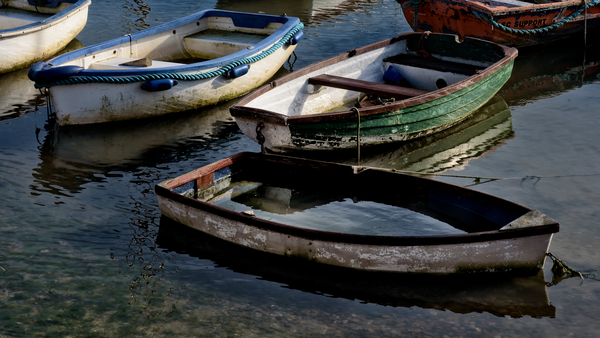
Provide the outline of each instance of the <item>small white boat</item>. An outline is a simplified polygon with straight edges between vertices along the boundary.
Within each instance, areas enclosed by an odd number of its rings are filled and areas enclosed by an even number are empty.
[[[0,0],[0,73],[6,73],[27,67],[36,62],[50,57],[58,52],[74,39],[85,26],[87,21],[88,10],[91,0],[47,0],[43,1],[35,0]]]
[[[269,80],[289,58],[302,36],[302,24],[298,18],[216,10],[206,10],[189,16],[133,34],[95,45],[54,58],[47,63],[41,62],[30,68],[29,76],[39,88],[48,88],[57,123],[63,125],[87,124],[138,119],[193,109],[222,102],[244,95]]]
[[[536,273],[543,267],[553,234],[559,231],[559,223],[540,212],[497,197],[469,189],[419,177],[351,166],[276,155],[241,153],[156,185],[159,206],[163,215],[184,225],[234,244],[259,251],[334,266],[369,271],[434,274],[507,272]]]

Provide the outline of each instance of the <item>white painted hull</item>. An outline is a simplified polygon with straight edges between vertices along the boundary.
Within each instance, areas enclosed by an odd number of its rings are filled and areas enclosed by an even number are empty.
[[[545,256],[551,242],[552,234],[548,234],[528,237],[471,243],[417,246],[404,246],[370,245],[313,240],[266,230],[251,226],[190,207],[158,196],[160,209],[164,215],[185,225],[230,242],[254,249],[284,256],[299,256],[318,263],[363,270],[392,272],[448,274],[471,270],[491,272],[513,266],[525,266],[533,268],[543,268]]]
[[[300,19],[291,17],[211,10],[205,10],[180,19],[57,57],[45,63],[39,63],[31,67],[30,77],[38,87],[48,88],[57,121],[60,125],[91,124],[139,119],[199,108],[230,100],[246,94],[270,80],[290,57],[302,35]]]
[[[220,76],[208,79],[195,81],[179,81],[178,85],[167,91],[151,92],[141,90],[141,83],[119,84],[91,83],[51,87],[50,92],[58,124],[66,125],[89,124],[137,119],[163,115],[170,113],[194,109],[215,104],[242,96],[268,81],[287,60],[296,47],[295,45],[284,46],[265,58],[253,64],[247,74],[239,78],[231,79]]]
[[[37,26],[32,28],[27,28],[20,32],[2,33],[7,31],[0,31],[0,73],[6,73],[26,67],[34,63],[48,58],[63,49],[70,41],[74,39],[85,26],[87,21],[88,11],[88,6],[92,3],[89,0],[86,5],[82,6],[62,19],[46,23],[41,23]]]

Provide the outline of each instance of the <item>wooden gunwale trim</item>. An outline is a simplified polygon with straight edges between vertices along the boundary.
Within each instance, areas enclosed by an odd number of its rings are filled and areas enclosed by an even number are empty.
[[[255,90],[237,102],[230,108],[237,112],[243,112],[238,108],[247,108],[244,106],[261,95],[280,85],[284,84],[319,69],[339,62],[364,53],[384,47],[405,39],[413,35],[420,35],[423,33],[412,32],[408,32],[386,40],[381,41],[349,51],[309,65],[299,70],[286,75],[267,84]],[[285,116],[287,115],[279,114]]]
[[[171,180],[160,183],[158,183],[169,189],[173,188],[197,179],[203,176],[216,171],[223,168],[231,165],[237,161],[244,156],[244,153],[240,153],[225,159],[220,160],[216,162],[203,167],[178,177]]]
[[[555,2],[547,4],[532,4],[528,6],[514,7],[506,7],[502,9],[492,7],[481,2],[477,1],[471,1],[457,0],[453,2],[462,4],[465,6],[475,8],[482,13],[491,14],[495,16],[501,15],[518,14],[523,14],[527,12],[537,12],[548,11],[572,7],[575,11],[581,4],[581,1],[577,0],[572,0],[561,2]]]
[[[539,226],[509,230],[500,230],[454,235],[428,236],[375,236],[339,233],[297,227],[267,220],[247,215],[184,196],[173,191],[163,182],[155,186],[155,192],[159,196],[183,205],[256,228],[311,240],[381,246],[417,246],[458,244],[473,243],[551,234],[559,231],[559,224],[555,223]],[[225,163],[232,163],[237,162],[245,158],[300,165],[308,164],[312,167],[320,167],[341,170],[351,170],[353,166],[317,161],[309,161],[297,158],[275,155],[264,155],[252,153],[241,153],[199,169],[189,174],[183,175],[169,182],[177,181],[183,183],[188,183],[183,177],[192,178],[201,172],[206,174],[211,172],[210,167],[214,170],[221,169]],[[531,209],[509,201],[481,192],[446,183],[398,173],[392,173],[385,171],[371,171],[373,175],[383,176],[400,175],[407,179],[419,181],[427,187],[439,188],[445,191],[460,191],[473,195],[499,201],[527,211]]]
[[[316,63],[278,79],[254,91],[232,106],[230,110],[232,116],[247,116],[264,118],[270,122],[285,125],[301,123],[311,123],[332,120],[338,120],[356,117],[356,112],[353,110],[305,115],[290,116],[257,108],[246,107],[245,105],[265,93],[278,86],[322,68],[373,50],[384,47],[407,38],[412,35],[422,35],[422,33],[404,33],[404,34],[350,51]],[[501,49],[505,56],[479,73],[444,88],[411,98],[385,104],[362,108],[358,108],[360,115],[365,116],[393,111],[420,105],[443,97],[468,87],[490,76],[500,69],[505,67],[517,57],[518,53],[516,48],[500,45],[496,45]],[[471,38],[466,38],[486,42],[491,43],[484,40]],[[452,35],[450,34],[437,34],[441,35]]]

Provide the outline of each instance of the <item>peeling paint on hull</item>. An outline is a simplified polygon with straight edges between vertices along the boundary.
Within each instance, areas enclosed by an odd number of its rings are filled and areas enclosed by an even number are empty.
[[[558,231],[558,224],[551,220],[528,229],[528,236],[518,232],[486,231],[459,235],[423,237],[387,237],[339,234],[295,227],[263,220],[237,212],[231,211],[173,192],[193,182],[197,189],[210,187],[214,175],[240,163],[247,157],[257,161],[250,161],[253,169],[269,172],[268,163],[261,167],[260,160],[264,158],[276,163],[278,169],[306,171],[315,170],[313,176],[326,171],[323,175],[330,175],[324,181],[333,182],[345,180],[358,191],[362,190],[361,180],[382,179],[393,187],[396,179],[400,179],[407,192],[416,189],[433,199],[430,203],[444,205],[443,209],[460,211],[473,207],[480,212],[486,203],[497,203],[493,208],[495,214],[506,207],[505,212],[517,215],[529,209],[480,193],[434,181],[386,172],[376,172],[370,171],[352,175],[352,167],[313,161],[294,159],[272,155],[248,154],[243,153],[203,168],[175,179],[158,184],[156,189],[161,213],[178,222],[208,234],[245,247],[282,256],[296,257],[319,263],[361,270],[412,273],[447,274],[456,273],[524,271],[535,271],[541,269],[554,232]],[[508,211],[514,207],[522,211]],[[358,182],[352,182],[353,176]]]

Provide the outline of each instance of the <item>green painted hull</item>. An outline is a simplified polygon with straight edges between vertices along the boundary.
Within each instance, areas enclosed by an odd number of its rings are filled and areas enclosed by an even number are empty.
[[[466,119],[493,97],[510,77],[514,62],[510,62],[504,67],[485,79],[453,93],[419,105],[397,110],[360,117],[360,145],[370,145],[409,140],[428,135],[444,130]],[[291,124],[289,127],[293,146],[300,148],[312,148],[349,147],[356,146],[358,125],[356,116],[351,118],[329,121],[320,121],[308,123]]]

